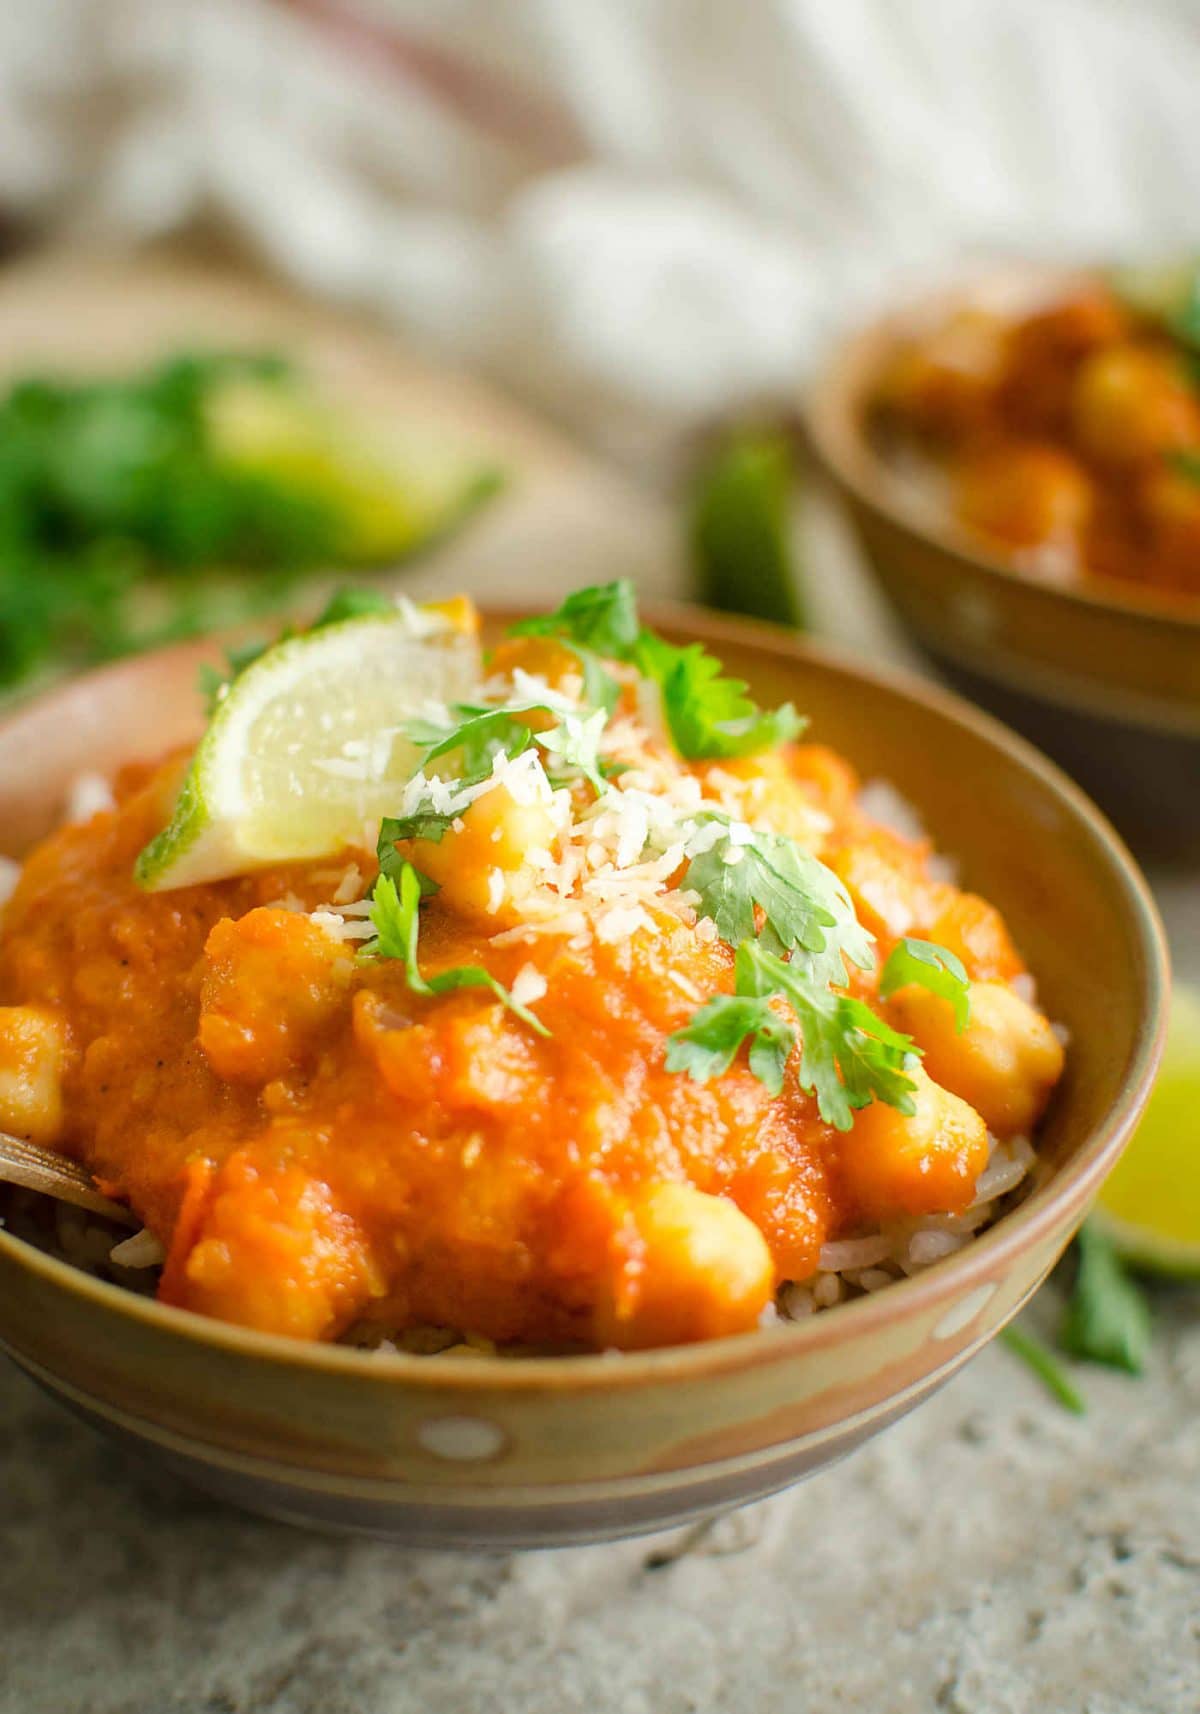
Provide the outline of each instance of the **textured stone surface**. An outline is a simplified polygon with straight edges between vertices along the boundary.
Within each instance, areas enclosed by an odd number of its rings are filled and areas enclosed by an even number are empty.
[[[0,1714],[417,1714],[696,1714],[871,1710],[873,1714],[1195,1714],[1200,1697],[1200,1298],[1163,1296],[1153,1374],[1142,1382],[1081,1370],[1091,1409],[1081,1421],[1060,1411],[1004,1349],[989,1349],[937,1399],[841,1466],[785,1495],[697,1530],[612,1546],[510,1557],[434,1555],[367,1541],[312,1536],[226,1511],[139,1466],[43,1399],[9,1364],[1,1367]]]

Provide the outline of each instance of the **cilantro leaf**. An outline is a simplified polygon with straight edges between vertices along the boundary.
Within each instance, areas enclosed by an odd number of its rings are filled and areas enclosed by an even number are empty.
[[[786,1062],[795,1042],[795,1031],[772,1007],[769,998],[749,995],[717,995],[697,1011],[689,1025],[668,1037],[666,1067],[670,1072],[684,1072],[695,1082],[705,1082],[728,1071],[744,1041],[750,1039],[749,1063],[751,1071],[775,1097],[782,1089]]]
[[[757,934],[756,906],[764,912],[763,936],[766,949],[804,954],[805,968],[814,976],[841,983],[846,979],[845,959],[864,969],[872,965],[871,936],[859,923],[846,887],[834,872],[786,836],[728,827],[709,850],[691,859],[683,885],[700,895],[699,911],[714,920],[721,938],[733,946]]]
[[[566,769],[579,771],[599,795],[606,790],[606,782],[598,751],[599,741],[608,718],[606,711],[600,708],[587,715],[564,712],[556,727],[533,734],[535,743],[546,751],[548,761],[566,765]],[[549,768],[552,784],[559,783],[561,768]]]
[[[1087,1414],[1085,1402],[1050,1349],[1032,1333],[1014,1323],[1000,1330],[999,1338],[1018,1359],[1023,1362],[1057,1401],[1067,1410],[1077,1415]]]
[[[1074,1289],[1066,1309],[1059,1337],[1064,1349],[1078,1357],[1139,1375],[1143,1372],[1151,1336],[1151,1319],[1146,1297],[1129,1276],[1109,1239],[1090,1221],[1081,1228],[1077,1241],[1079,1266]]]
[[[529,748],[533,740],[533,732],[521,716],[534,712],[535,705],[520,709],[491,709],[469,705],[458,705],[454,711],[463,717],[457,725],[449,728],[439,728],[430,722],[417,720],[406,723],[405,734],[418,743],[427,742],[430,734],[439,733],[435,741],[426,748],[421,763],[422,770],[439,757],[458,753],[460,766],[467,775],[491,771],[492,760],[499,754],[515,757]]]
[[[789,703],[767,713],[749,698],[745,681],[723,675],[721,663],[698,643],[677,646],[644,629],[640,634],[632,657],[639,671],[659,685],[664,716],[679,754],[688,760],[737,758],[792,740],[802,732],[806,723]]]
[[[525,619],[510,627],[512,635],[554,636],[596,654],[619,660],[627,659],[640,634],[634,585],[629,579],[622,579],[608,584],[588,587],[570,594],[554,613]]]
[[[841,1131],[850,1129],[855,1111],[879,1099],[907,1114],[914,1112],[912,1081],[904,1074],[908,1057],[916,1052],[915,1043],[883,1022],[864,1002],[845,994],[839,994],[753,940],[745,940],[738,948],[735,970],[736,991],[761,995],[781,994],[790,1003],[799,1024],[801,1040],[800,1086],[815,1095],[821,1117]]]
[[[474,779],[486,777],[497,755],[516,757],[535,745],[561,765],[550,770],[557,782],[574,771],[583,775],[600,795],[606,788],[605,772],[598,753],[599,741],[609,715],[602,707],[583,715],[568,706],[557,707],[547,703],[533,703],[517,707],[492,709],[476,705],[458,704],[453,712],[463,717],[458,725],[447,727],[425,719],[412,719],[405,724],[406,735],[424,749],[421,768],[443,756],[458,753],[461,767]],[[532,715],[553,717],[557,724],[543,731],[535,731],[529,723]]]
[[[1178,449],[1167,454],[1167,462],[1171,470],[1193,484],[1200,486],[1200,454],[1191,449]]]
[[[362,946],[359,956],[401,960],[405,964],[410,987],[419,992],[429,992],[421,983],[417,966],[418,914],[422,891],[421,874],[407,861],[399,866],[397,878],[384,873],[377,880],[371,896],[370,920],[376,936]]]
[[[314,630],[349,619],[390,612],[394,609],[395,603],[389,596],[378,590],[359,586],[343,586],[336,590],[310,628]]]
[[[413,840],[422,840],[439,843],[458,816],[458,811],[442,812],[427,804],[407,817],[382,817],[377,843],[377,858],[381,874],[397,878],[409,861],[396,850],[397,843]],[[425,877],[426,891],[436,890],[434,882]]]
[[[464,989],[485,988],[539,1035],[549,1036],[550,1032],[537,1016],[515,999],[509,990],[480,965],[454,966],[425,979],[418,965],[419,908],[422,897],[433,885],[407,861],[400,866],[398,877],[382,873],[373,888],[370,919],[376,932],[374,939],[364,945],[359,957],[397,959],[403,962],[408,988],[421,996],[433,996]]]
[[[882,970],[879,987],[880,998],[886,999],[898,989],[910,984],[917,984],[949,1002],[954,1012],[956,1030],[959,1034],[967,1027],[970,1015],[969,981],[965,967],[954,953],[936,943],[905,937],[893,949]]]

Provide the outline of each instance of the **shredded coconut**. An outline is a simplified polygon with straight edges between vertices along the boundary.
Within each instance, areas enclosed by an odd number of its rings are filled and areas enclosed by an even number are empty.
[[[514,980],[510,991],[514,1000],[523,1005],[529,1005],[544,997],[547,991],[547,980],[533,964],[527,963],[521,967]]]
[[[99,813],[110,811],[115,807],[115,799],[109,782],[97,772],[86,772],[74,778],[68,790],[66,809],[66,821],[76,824],[86,822]]]

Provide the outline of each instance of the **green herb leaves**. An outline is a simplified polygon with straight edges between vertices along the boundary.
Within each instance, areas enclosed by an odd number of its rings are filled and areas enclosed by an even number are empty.
[[[640,635],[632,658],[640,671],[659,686],[665,720],[679,754],[689,760],[738,758],[792,740],[804,730],[805,723],[790,703],[765,713],[748,697],[746,682],[724,675],[720,662],[697,643],[678,647],[645,630]]]
[[[1147,1300],[1126,1271],[1110,1241],[1092,1223],[1085,1223],[1077,1236],[1078,1272],[1060,1331],[1060,1340],[1065,1350],[1078,1357],[1139,1375],[1143,1370],[1151,1336],[1151,1320]]]
[[[864,970],[872,965],[872,937],[857,921],[852,902],[839,876],[789,838],[728,822],[709,849],[691,859],[683,885],[699,895],[698,911],[714,920],[721,938],[734,947],[757,933],[756,907],[763,912],[762,943],[767,950],[794,953],[806,972],[825,981],[846,981],[845,959]]]
[[[893,949],[882,970],[879,986],[880,997],[886,999],[898,989],[911,984],[919,985],[949,1002],[953,1008],[957,1033],[961,1033],[968,1025],[970,1014],[969,983],[965,967],[954,953],[936,943],[904,937]]]
[[[667,1065],[702,1081],[727,1069],[743,1041],[750,1037],[749,1067],[775,1095],[782,1087],[784,1066],[796,1039],[796,1028],[769,1004],[773,997],[785,998],[799,1027],[801,1052],[797,1073],[799,1085],[815,1094],[822,1117],[843,1131],[851,1126],[853,1110],[879,1098],[910,1112],[912,1085],[903,1067],[914,1046],[875,1015],[863,1002],[832,990],[847,981],[847,961],[865,970],[872,964],[872,938],[858,922],[849,895],[837,874],[786,836],[759,832],[737,823],[723,822],[710,848],[691,858],[683,885],[698,896],[698,913],[712,918],[722,939],[736,948],[734,996],[717,996],[697,1013],[690,1026],[669,1038]]]
[[[599,758],[599,743],[609,715],[603,707],[580,713],[567,704],[531,703],[491,708],[479,705],[458,704],[451,712],[458,724],[442,725],[425,719],[407,722],[406,735],[423,749],[422,770],[441,757],[453,756],[467,783],[488,776],[498,755],[514,758],[535,745],[545,753],[547,775],[552,785],[569,784],[577,775],[585,778],[599,795],[606,787],[605,766]],[[536,730],[532,718],[553,720],[554,725]]]
[[[1023,1327],[1013,1323],[1000,1330],[999,1339],[1019,1360],[1023,1362],[1057,1402],[1065,1409],[1075,1415],[1086,1415],[1086,1403],[1051,1350],[1043,1341]]]
[[[558,636],[580,656],[585,676],[585,699],[611,708],[617,688],[596,659],[597,655],[632,665],[659,688],[665,722],[679,754],[688,760],[737,758],[797,737],[806,724],[789,703],[772,712],[764,712],[749,698],[745,682],[724,675],[720,662],[699,644],[675,646],[639,625],[633,586],[628,579],[575,592],[553,615],[525,620],[512,627],[516,635]],[[596,689],[596,669],[607,679],[609,688]]]
[[[397,876],[381,873],[373,891],[370,917],[376,937],[363,946],[360,958],[398,959],[403,963],[408,987],[418,995],[431,996],[468,988],[485,988],[534,1031],[545,1038],[550,1033],[544,1024],[489,972],[477,965],[451,967],[425,979],[418,966],[419,908],[423,897],[436,890],[433,883],[407,862],[400,863]]]
[[[640,632],[634,585],[625,578],[608,584],[589,587],[572,593],[553,614],[533,617],[519,622],[512,627],[513,635],[553,636],[615,660],[627,660]]]
[[[774,1097],[782,1090],[787,1061],[795,1042],[795,1029],[776,1011],[768,997],[738,994],[716,996],[698,1010],[689,1026],[673,1034],[668,1041],[666,1059],[667,1071],[685,1073],[696,1082],[705,1082],[728,1071],[744,1041],[750,1039],[749,1062],[751,1071]]]
[[[815,1095],[821,1117],[841,1131],[850,1129],[854,1112],[877,1098],[911,1114],[913,1082],[904,1074],[908,1056],[916,1052],[913,1042],[878,1018],[864,1002],[833,990],[794,960],[789,962],[764,947],[760,939],[743,939],[735,957],[735,995],[715,997],[695,1015],[690,1025],[669,1037],[667,1066],[702,1082],[727,1070],[744,1040],[751,1036],[750,1068],[774,1095],[782,1088],[784,1066],[799,1034],[800,1054],[796,1077],[801,1087]],[[794,1025],[769,1004],[775,996],[787,1002],[796,1021]]]

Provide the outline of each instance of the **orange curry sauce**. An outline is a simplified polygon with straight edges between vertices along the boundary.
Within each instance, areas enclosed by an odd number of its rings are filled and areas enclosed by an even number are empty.
[[[977,1013],[965,1035],[955,1036],[946,1002],[908,988],[877,1009],[924,1047],[915,1119],[875,1103],[843,1135],[824,1122],[792,1076],[777,1099],[749,1072],[744,1050],[727,1073],[705,1084],[665,1069],[665,1043],[711,994],[732,991],[733,951],[665,913],[614,943],[544,934],[497,946],[487,922],[435,895],[421,909],[421,971],[479,962],[509,987],[530,964],[546,981],[534,1009],[551,1034],[541,1038],[484,991],[421,998],[409,990],[399,960],[364,960],[304,914],[329,900],[353,861],[369,886],[376,864],[362,852],[172,892],[142,893],[131,878],[135,856],[168,817],[179,764],[129,769],[117,783],[117,808],[58,831],[31,853],[0,930],[0,1118],[19,1124],[4,1090],[42,1086],[24,1129],[84,1160],[111,1192],[125,1197],[167,1248],[161,1299],[253,1328],[327,1341],[366,1319],[400,1331],[430,1324],[538,1346],[643,1346],[715,1336],[754,1326],[780,1282],[812,1275],[824,1240],[885,1221],[966,1207],[988,1156],[988,1136],[1030,1131],[1061,1069],[1062,1051],[1044,1019],[1009,987],[1024,969],[995,908],[929,875],[929,849],[874,824],[857,809],[854,773],[828,749],[804,743],[721,767],[723,802],[739,792],[756,823],[821,825],[818,852],[847,882],[861,921],[878,937],[877,969],[900,934],[922,935],[958,953],[972,978]],[[855,975],[854,992],[873,999],[874,975]]]

